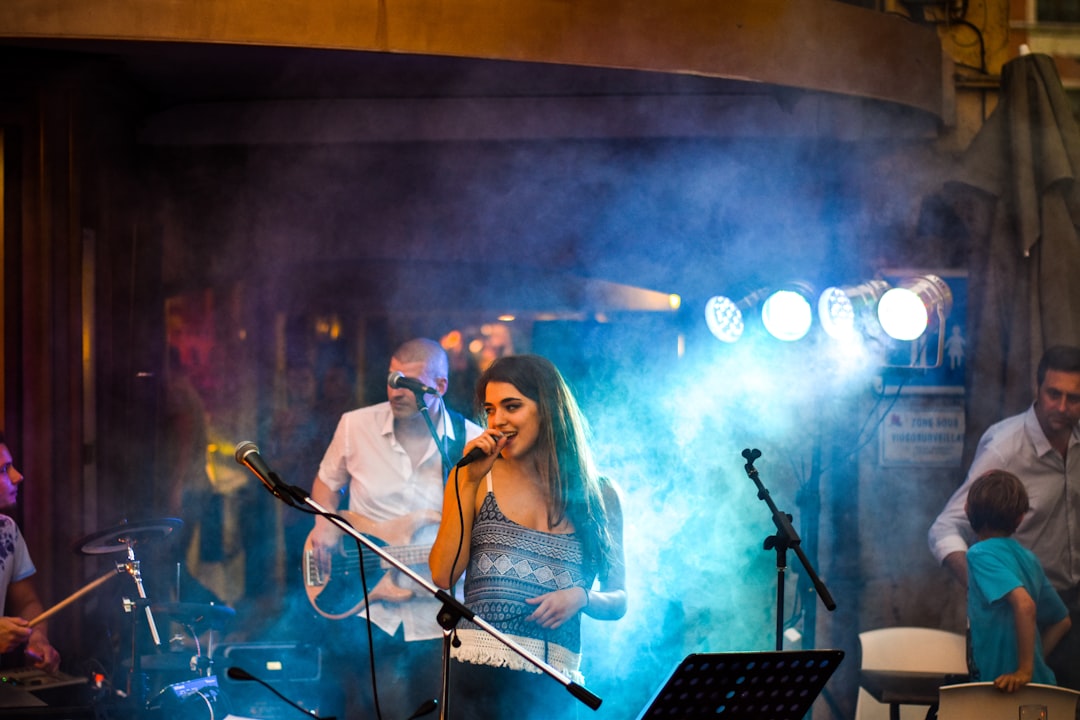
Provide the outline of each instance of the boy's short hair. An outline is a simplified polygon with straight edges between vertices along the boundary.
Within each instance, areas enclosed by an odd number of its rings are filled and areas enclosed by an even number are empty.
[[[1030,508],[1028,496],[1024,486],[1017,476],[1010,472],[998,469],[986,472],[975,480],[969,491],[967,501],[967,515],[973,529],[977,532],[986,530],[1013,534],[1023,516]]]

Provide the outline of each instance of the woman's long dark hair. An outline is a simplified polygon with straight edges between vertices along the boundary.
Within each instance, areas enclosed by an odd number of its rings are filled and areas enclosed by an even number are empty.
[[[553,363],[538,355],[523,354],[499,358],[483,372],[476,385],[476,401],[479,415],[486,424],[485,402],[487,385],[491,382],[507,382],[538,405],[540,428],[535,454],[537,469],[548,485],[548,522],[553,528],[568,518],[583,543],[586,561],[594,561],[601,575],[611,566],[611,539],[607,529],[607,515],[603,498],[602,483],[606,482],[596,471],[588,445],[588,425],[563,377]]]

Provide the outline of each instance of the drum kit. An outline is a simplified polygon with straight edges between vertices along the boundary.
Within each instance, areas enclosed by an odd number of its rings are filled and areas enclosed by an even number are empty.
[[[137,597],[122,599],[124,612],[131,617],[130,656],[121,662],[127,670],[126,688],[115,693],[134,706],[136,713],[156,718],[206,718],[210,720],[224,716],[227,704],[220,695],[214,671],[214,633],[224,631],[234,619],[235,611],[224,605],[184,602],[152,602],[146,592],[136,550],[140,546],[162,540],[184,524],[174,517],[146,521],[122,522],[115,526],[86,536],[75,542],[74,551],[87,555],[123,554],[124,558],[115,562],[115,569],[96,579],[30,621],[32,625],[41,622],[116,576],[126,574],[133,580]],[[171,627],[182,627],[188,633],[163,640],[159,630],[159,618],[164,618]],[[145,652],[145,644],[137,641],[144,623],[152,642],[153,652]],[[179,645],[183,651],[170,650],[172,645]],[[205,635],[207,640],[205,649],[200,638]],[[156,687],[151,685],[151,676],[156,680]]]

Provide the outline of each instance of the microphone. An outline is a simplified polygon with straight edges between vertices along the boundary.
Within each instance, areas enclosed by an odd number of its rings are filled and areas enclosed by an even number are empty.
[[[462,468],[488,455],[481,447],[473,447],[455,466],[455,468]],[[500,433],[499,439],[503,437]]]
[[[241,681],[249,681],[256,680],[256,678],[245,670],[239,667],[234,666],[227,669],[227,676],[231,679]]]
[[[487,454],[481,447],[475,447],[467,453],[455,466],[457,468],[462,468],[481,458],[486,456]]]
[[[259,453],[258,447],[251,441],[243,441],[236,446],[235,458],[238,463],[244,465],[256,475],[270,492],[277,497],[291,504],[291,498],[287,499],[283,496],[280,486],[281,482],[277,475],[271,470]]]
[[[423,716],[429,714],[438,708],[438,699],[428,699],[423,702],[406,720],[414,720]]]
[[[439,395],[439,391],[414,378],[408,377],[399,371],[394,371],[389,374],[387,383],[391,388],[400,389],[408,389],[417,393],[426,394]]]
[[[254,681],[264,686],[282,700],[303,713],[318,720],[337,720],[334,716],[321,717],[312,710],[307,709],[287,698],[269,684],[239,667],[233,666],[227,669],[227,675],[229,679],[240,681]]]

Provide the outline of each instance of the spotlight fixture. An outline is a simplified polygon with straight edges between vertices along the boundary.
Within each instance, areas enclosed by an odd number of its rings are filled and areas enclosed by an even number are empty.
[[[915,341],[929,330],[941,329],[952,308],[952,293],[948,285],[937,275],[923,275],[904,280],[884,293],[879,300],[877,311],[879,321],[884,331],[892,338],[903,341]]]
[[[821,324],[826,333],[835,339],[846,339],[854,337],[857,333],[870,330],[877,326],[870,323],[879,300],[890,287],[885,280],[871,280],[855,286],[834,286],[825,289],[818,300],[818,313]]]
[[[712,334],[719,340],[726,343],[736,343],[745,331],[746,313],[755,306],[768,291],[768,288],[762,288],[737,301],[727,296],[718,295],[711,298],[706,302],[705,317],[707,326]]]
[[[866,359],[874,357],[886,368],[934,369],[942,365],[946,340],[947,321],[954,304],[952,288],[939,275],[881,271],[876,278],[855,284],[830,286],[818,296],[806,281],[795,281],[763,287],[737,300],[730,296],[717,295],[707,301],[705,311],[707,325],[714,336],[724,343],[737,343],[758,321],[774,339],[789,343],[801,340],[811,332],[815,311],[823,331],[836,341],[829,349],[830,358],[839,358],[836,350]],[[816,342],[813,349],[827,349]]]
[[[813,298],[813,290],[806,283],[795,282],[780,287],[767,298],[762,307],[762,321],[767,331],[774,337],[780,340],[790,342],[802,339],[809,331],[814,317],[811,302]]]

